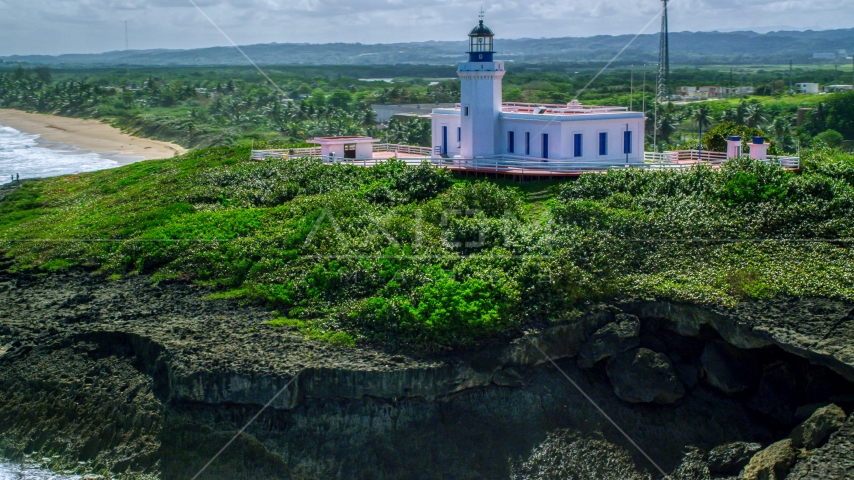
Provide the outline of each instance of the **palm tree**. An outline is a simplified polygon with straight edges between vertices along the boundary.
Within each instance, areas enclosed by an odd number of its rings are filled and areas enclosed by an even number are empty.
[[[781,116],[775,118],[770,127],[771,132],[780,147],[788,150],[791,146],[792,140],[790,135],[792,126],[792,122],[786,118]]]
[[[678,120],[674,118],[672,114],[664,111],[658,118],[658,123],[656,127],[658,133],[665,142],[669,141],[669,137],[675,132],[679,125]]]
[[[698,150],[702,151],[703,128],[711,126],[712,118],[710,108],[706,105],[701,105],[693,111],[690,118],[695,121],[699,128],[699,143]]]
[[[757,128],[763,123],[767,122],[767,117],[765,113],[764,108],[761,103],[755,103],[748,105],[746,110],[745,121],[748,126],[753,128]]]
[[[722,118],[722,121],[727,122],[732,122],[738,125],[744,125],[748,107],[746,102],[742,101],[736,108],[724,111]]]

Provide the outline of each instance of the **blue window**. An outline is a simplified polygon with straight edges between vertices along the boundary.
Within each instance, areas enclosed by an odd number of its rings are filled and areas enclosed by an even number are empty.
[[[574,157],[583,157],[583,134],[574,134]]]
[[[525,155],[530,155],[530,132],[526,132],[525,135]]]
[[[515,153],[515,134],[512,130],[508,132],[507,140],[508,144],[507,149],[508,153]]]
[[[608,135],[605,131],[599,134],[599,155],[608,155]]]
[[[461,127],[458,127],[457,130],[457,142],[461,142]]]
[[[549,135],[547,134],[543,134],[542,137],[542,158],[549,158]]]
[[[630,131],[625,131],[624,134],[624,154],[631,154],[632,152],[632,132]]]

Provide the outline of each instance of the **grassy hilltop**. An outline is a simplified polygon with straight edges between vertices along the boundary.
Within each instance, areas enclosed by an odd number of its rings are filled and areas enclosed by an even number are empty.
[[[701,168],[686,172],[614,171],[564,183],[515,184],[454,178],[448,171],[393,162],[374,168],[323,165],[313,160],[250,162],[248,146],[202,149],[174,159],[144,162],[112,170],[26,182],[0,202],[0,249],[10,270],[38,273],[83,267],[111,275],[151,274],[153,281],[190,281],[218,286],[221,296],[262,303],[279,313],[271,324],[337,343],[371,342],[406,348],[436,350],[471,345],[531,323],[541,324],[569,319],[585,301],[622,295],[655,296],[698,303],[733,304],[743,299],[783,295],[835,297],[854,301],[854,259],[849,240],[854,237],[854,157],[824,150],[805,156],[800,174],[747,160],[732,161],[719,171]]]

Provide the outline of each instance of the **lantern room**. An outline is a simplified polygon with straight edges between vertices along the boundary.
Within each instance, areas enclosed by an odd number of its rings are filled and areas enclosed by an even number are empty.
[[[484,24],[482,18],[478,24],[469,34],[470,44],[468,53],[470,62],[492,62],[494,53],[493,44],[494,33]]]

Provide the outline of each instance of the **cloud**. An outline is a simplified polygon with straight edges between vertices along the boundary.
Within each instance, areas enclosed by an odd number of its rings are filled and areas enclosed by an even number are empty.
[[[462,40],[476,22],[481,1],[435,0],[429,3],[395,0],[196,0],[200,7],[238,43],[304,42],[317,43],[340,42],[382,43],[433,40]],[[195,48],[228,43],[187,0],[76,0],[72,2],[51,0],[0,0],[0,55],[41,53],[48,54],[107,51],[124,48],[124,20],[130,22],[131,48]],[[487,22],[499,38],[583,36],[636,33],[660,10],[661,0],[497,0],[485,6]],[[854,22],[854,10],[835,0],[671,0],[671,30],[676,31],[723,30],[767,30],[776,25],[793,25],[801,29],[849,28]],[[657,30],[657,22],[653,22],[648,32]]]

